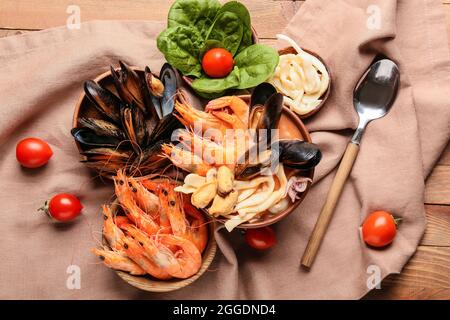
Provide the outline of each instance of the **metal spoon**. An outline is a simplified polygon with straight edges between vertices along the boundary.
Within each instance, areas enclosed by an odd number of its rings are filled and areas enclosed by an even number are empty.
[[[354,106],[359,116],[359,124],[350,142],[347,147],[336,174],[328,194],[306,248],[301,261],[301,265],[309,269],[313,263],[328,226],[346,181],[350,173],[359,150],[359,146],[364,132],[367,125],[370,121],[381,118],[389,112],[396,98],[398,90],[400,76],[398,67],[394,62],[388,59],[383,59],[375,62],[369,68],[358,83],[354,91],[354,96],[353,100]]]

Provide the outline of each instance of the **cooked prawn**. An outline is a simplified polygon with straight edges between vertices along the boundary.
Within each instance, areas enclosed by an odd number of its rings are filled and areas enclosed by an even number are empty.
[[[172,235],[158,235],[156,241],[165,246],[175,246],[179,249],[175,252],[174,256],[177,262],[172,264],[168,266],[167,271],[175,277],[180,278],[187,278],[197,273],[201,266],[202,258],[200,252],[194,244],[190,241],[184,238]]]
[[[144,248],[140,245],[138,241],[131,238],[131,237],[124,236],[120,239],[123,243],[124,251],[128,257],[132,260],[148,273],[156,278],[164,280],[166,279],[170,279],[171,277],[166,271],[157,265],[146,257]]]
[[[171,228],[174,235],[185,237],[187,234],[187,222],[183,213],[180,206],[181,201],[180,194],[174,191],[174,186],[170,185],[168,189],[168,201],[165,203],[167,216],[170,222]]]
[[[213,167],[207,163],[200,157],[192,153],[188,150],[174,146],[173,144],[165,144],[162,146],[162,150],[166,157],[170,159],[174,165],[182,169],[191,173],[195,173],[204,177],[208,171]]]
[[[187,102],[181,103],[183,102],[175,101],[175,108],[178,113],[176,116],[183,125],[189,128],[199,128],[202,132],[213,129],[219,131],[222,135],[222,136],[226,134],[226,131],[233,128],[230,124],[213,115],[213,114],[198,110],[189,105]],[[215,138],[220,139],[220,136]]]
[[[119,270],[123,271],[128,272],[132,275],[145,275],[146,271],[144,270],[137,264],[127,257],[115,251],[94,248],[90,250],[101,259],[106,266],[115,270]]]
[[[150,235],[158,232],[159,228],[158,224],[149,216],[138,206],[133,198],[132,192],[129,186],[127,177],[123,173],[120,169],[114,179],[115,191],[118,199],[122,206],[127,217],[133,222],[141,229],[145,232]]]
[[[212,114],[216,117],[225,122],[233,129],[248,129],[249,107],[245,101],[240,98],[236,96],[225,96],[211,101],[206,105],[205,111]]]
[[[115,224],[113,215],[110,206],[104,205],[102,206],[103,212],[103,216],[104,220],[103,227],[103,234],[108,243],[113,250],[120,250],[122,249],[119,241],[123,234],[119,227]]]
[[[136,179],[130,178],[128,180],[131,185],[132,194],[134,199],[138,206],[142,209],[153,218],[157,215],[160,209],[160,202],[158,197],[153,193],[149,191],[139,182]]]

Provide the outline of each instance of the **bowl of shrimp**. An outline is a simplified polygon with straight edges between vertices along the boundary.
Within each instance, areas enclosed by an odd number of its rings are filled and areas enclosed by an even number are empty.
[[[149,176],[136,178],[125,175],[123,171],[119,170],[114,178],[115,194],[116,198],[111,204],[102,206],[103,214],[103,246],[99,248],[93,248],[92,252],[101,259],[104,264],[115,271],[119,277],[131,285],[142,290],[152,292],[168,292],[180,289],[191,284],[207,271],[214,258],[216,251],[216,243],[214,237],[214,222],[200,211],[193,207],[183,195],[174,191],[177,182],[170,178],[158,176]]]

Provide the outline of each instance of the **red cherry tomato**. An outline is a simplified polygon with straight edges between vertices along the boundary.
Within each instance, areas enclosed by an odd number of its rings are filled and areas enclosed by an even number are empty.
[[[383,211],[375,211],[368,216],[364,222],[362,226],[362,230],[363,240],[369,245],[373,247],[383,247],[391,243],[395,237],[397,230],[397,226],[396,222],[394,218],[389,212]]]
[[[275,245],[277,241],[276,239],[276,235],[274,231],[271,227],[263,227],[256,229],[250,229],[246,230],[245,239],[248,245],[255,249],[261,250],[265,250],[270,248]]]
[[[215,48],[206,52],[202,60],[202,66],[204,71],[209,77],[216,78],[221,78],[225,77],[232,71],[234,63],[231,53],[226,50],[222,48]]]
[[[19,163],[23,166],[27,168],[37,168],[42,166],[46,164],[49,160],[53,154],[53,152],[49,145],[44,141],[38,138],[27,138],[22,140],[17,144],[16,149],[16,157]]]
[[[80,214],[83,207],[81,203],[77,197],[71,194],[63,193],[54,196],[48,201],[42,209],[52,218],[58,221],[63,222],[67,222],[72,220],[76,218]]]

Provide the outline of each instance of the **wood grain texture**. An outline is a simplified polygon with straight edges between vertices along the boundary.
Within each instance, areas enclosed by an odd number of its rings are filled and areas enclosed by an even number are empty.
[[[427,229],[416,254],[405,267],[401,275],[392,275],[382,283],[382,290],[374,290],[365,297],[369,299],[450,299],[449,271],[450,259],[450,144],[444,152],[426,184],[426,211],[428,219]],[[65,24],[68,16],[66,10],[71,1],[63,0],[41,0],[37,6],[35,0],[0,0],[0,37],[10,36],[26,32]],[[107,1],[85,0],[79,0],[75,3],[80,6],[82,22],[94,19],[118,19],[129,20],[136,19],[146,20],[150,19],[165,20],[167,10],[173,1],[147,0],[111,0]],[[271,45],[275,44],[274,35],[281,31],[287,22],[301,6],[303,1],[274,0],[241,0],[249,7],[254,23],[262,42]],[[450,31],[450,0],[442,0],[447,16],[447,26]]]
[[[107,1],[85,0],[78,0],[74,2],[70,0],[50,0],[40,1],[38,6],[35,0],[1,0],[0,5],[0,19],[2,27],[18,29],[42,29],[56,26],[65,25],[70,14],[66,12],[69,5],[74,4],[80,7],[81,21],[98,20],[155,20],[166,21],[167,13],[173,1],[147,0],[111,0]],[[298,5],[291,1],[278,1],[242,0],[251,13],[253,25],[258,31],[259,37],[273,37],[277,33],[281,31],[294,14]]]
[[[427,181],[425,191],[425,203],[430,204],[450,204],[450,165],[437,165],[433,170],[430,176]]]
[[[391,275],[382,282],[381,290],[374,290],[367,295],[366,298],[381,299],[450,299],[450,247],[437,247],[419,246],[415,255],[405,267],[399,275]]]

